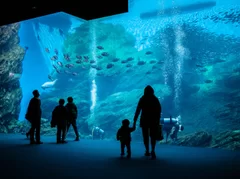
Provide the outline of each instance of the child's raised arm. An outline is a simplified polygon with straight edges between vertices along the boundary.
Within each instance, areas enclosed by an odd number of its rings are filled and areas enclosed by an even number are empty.
[[[132,132],[136,130],[136,127],[134,126],[129,128],[130,130],[130,132]]]

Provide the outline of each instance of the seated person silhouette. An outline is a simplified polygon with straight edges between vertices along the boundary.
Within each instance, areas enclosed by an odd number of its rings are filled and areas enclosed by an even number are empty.
[[[120,140],[121,148],[121,156],[124,156],[125,154],[125,146],[127,149],[127,158],[131,158],[131,131],[132,133],[135,129],[135,127],[129,127],[130,123],[128,119],[124,119],[122,122],[122,126],[120,128],[117,133],[117,140]]]

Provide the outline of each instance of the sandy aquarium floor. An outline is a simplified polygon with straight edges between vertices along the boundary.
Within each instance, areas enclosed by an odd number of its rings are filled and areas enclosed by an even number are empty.
[[[0,157],[1,161],[0,174],[1,179],[12,177],[37,178],[63,178],[74,177],[84,179],[96,179],[96,177],[103,177],[106,179],[126,179],[131,178],[146,179],[147,177],[162,178],[189,178],[193,179],[198,178],[213,177],[222,178],[226,177],[231,178],[240,178],[240,153],[230,151],[215,149],[199,148],[183,147],[164,145],[159,145],[156,150],[157,160],[151,160],[143,156],[144,150],[142,143],[132,143],[132,159],[120,158],[119,142],[102,141],[82,140],[76,142],[69,138],[67,144],[55,144],[55,137],[42,137],[43,145],[29,145],[29,142],[24,135],[0,134]]]

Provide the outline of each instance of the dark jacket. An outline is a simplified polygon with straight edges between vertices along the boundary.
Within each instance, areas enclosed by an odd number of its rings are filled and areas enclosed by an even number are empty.
[[[127,127],[123,126],[118,130],[117,135],[117,140],[120,140],[122,142],[130,142],[131,140],[131,132],[132,132],[136,129],[133,127]]]
[[[32,98],[30,101],[27,109],[26,118],[28,120],[31,122],[39,122],[41,119],[41,113],[42,115],[41,106],[41,100],[38,98]]]
[[[136,122],[141,111],[140,123],[140,127],[151,127],[160,124],[161,110],[161,105],[158,99],[155,95],[143,95],[140,99],[138,103],[134,118],[134,122]]]
[[[73,103],[67,103],[65,107],[66,107],[68,114],[68,119],[71,120],[76,120],[77,119],[78,111],[76,105]]]
[[[67,110],[65,106],[57,105],[59,106],[56,106],[52,113],[52,117],[51,126],[54,127],[57,125],[62,126],[66,125],[67,119]]]

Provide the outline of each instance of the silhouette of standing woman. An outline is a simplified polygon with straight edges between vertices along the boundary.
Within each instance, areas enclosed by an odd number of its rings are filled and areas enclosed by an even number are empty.
[[[41,113],[42,115],[41,106],[41,100],[39,98],[40,94],[39,94],[38,90],[35,90],[32,92],[34,97],[30,100],[27,111],[26,118],[30,121],[31,121],[30,138],[30,144],[42,144],[42,142],[40,140],[40,136],[41,118]],[[36,142],[34,139],[34,134],[36,130]]]
[[[156,159],[155,149],[156,143],[156,137],[157,133],[158,125],[160,125],[161,111],[161,105],[158,99],[154,94],[154,89],[150,86],[148,85],[144,90],[144,94],[140,99],[135,113],[134,120],[134,126],[136,126],[136,122],[141,111],[140,124],[141,129],[142,127],[142,132],[144,144],[146,149],[145,156],[150,156],[153,158],[151,159]],[[152,150],[150,154],[149,149],[149,136],[151,139],[151,146]]]

